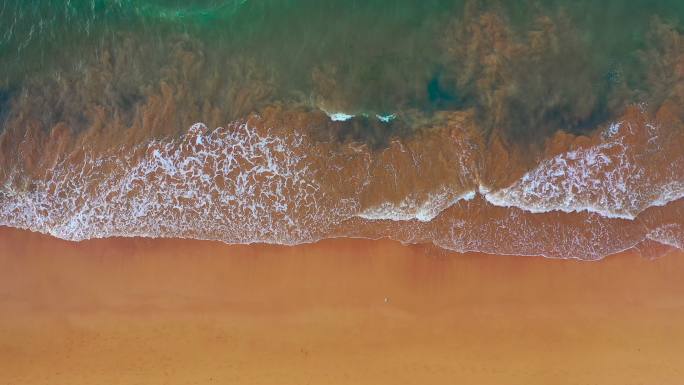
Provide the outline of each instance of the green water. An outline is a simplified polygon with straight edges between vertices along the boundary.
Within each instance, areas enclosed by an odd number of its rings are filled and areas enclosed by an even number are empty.
[[[526,137],[525,132],[547,125],[555,129],[581,129],[608,118],[617,105],[637,100],[649,91],[643,81],[647,65],[640,54],[649,48],[654,15],[675,28],[684,12],[684,2],[669,0],[484,1],[478,2],[455,0],[209,0],[199,1],[155,0],[93,0],[49,1],[3,0],[0,4],[0,116],[6,115],[12,100],[29,82],[47,84],[65,78],[83,82],[82,73],[102,60],[105,51],[121,63],[108,80],[119,95],[116,108],[133,108],[145,98],[145,90],[168,78],[169,68],[179,68],[175,81],[195,90],[191,102],[210,102],[236,112],[227,115],[231,118],[269,103],[296,103],[350,113],[387,114],[411,109],[429,113],[440,110],[476,108],[484,125],[510,125],[513,135]],[[448,32],[487,12],[496,13],[514,36],[512,41],[521,41],[538,28],[541,14],[568,21],[574,35],[566,41],[561,31],[561,43],[574,44],[529,63],[523,59],[510,64],[512,84],[522,91],[503,100],[510,111],[495,119],[477,77],[462,80],[466,60],[448,52]],[[249,88],[254,82],[270,90],[237,109],[229,101],[219,101],[237,84]],[[202,63],[187,68],[174,52],[189,51]],[[586,94],[591,94],[591,101],[583,105]],[[493,89],[511,87],[495,83]],[[226,89],[216,92],[217,82]],[[549,99],[558,100],[552,106],[546,104]]]

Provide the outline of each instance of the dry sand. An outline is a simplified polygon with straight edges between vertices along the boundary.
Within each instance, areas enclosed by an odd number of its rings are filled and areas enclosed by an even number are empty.
[[[227,246],[218,243],[182,240],[111,239],[72,243],[22,231],[0,228],[0,384],[493,384],[621,384],[684,384],[684,255],[673,253],[656,260],[647,260],[629,252],[598,262],[559,261],[540,258],[450,254],[426,247],[407,247],[391,241],[335,240],[294,247],[258,246]]]

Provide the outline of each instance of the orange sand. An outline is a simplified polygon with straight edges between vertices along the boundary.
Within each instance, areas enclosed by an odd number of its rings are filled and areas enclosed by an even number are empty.
[[[482,384],[659,384],[684,384],[684,257],[672,254],[651,262],[628,252],[599,262],[558,261],[538,258],[448,254],[427,247],[408,247],[389,241],[334,240],[296,247],[254,246],[228,246],[217,243],[181,240],[113,239],[71,243],[22,231],[0,228],[0,384]]]

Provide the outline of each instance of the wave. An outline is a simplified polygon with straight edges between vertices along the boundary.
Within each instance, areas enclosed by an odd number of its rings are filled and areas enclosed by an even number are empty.
[[[414,197],[407,197],[398,203],[385,202],[377,206],[368,208],[356,215],[361,218],[371,220],[388,220],[399,221],[416,220],[424,222],[428,222],[434,219],[444,210],[462,200],[470,200],[476,197],[475,191],[466,192],[458,195],[446,187],[442,187],[436,192],[430,193],[426,200],[421,201]]]
[[[505,207],[516,207],[535,213],[554,211],[572,212],[585,211],[596,213],[609,218],[635,219],[639,213],[652,206],[663,206],[684,197],[684,154],[675,147],[682,144],[682,140],[665,143],[661,138],[661,130],[655,122],[644,122],[642,127],[636,127],[631,123],[616,122],[610,125],[603,133],[600,143],[571,150],[542,161],[539,165],[509,187],[483,194],[489,203]],[[662,160],[661,153],[672,155]],[[664,173],[655,171],[664,168]]]
[[[395,140],[386,150],[374,151],[354,143],[344,145],[315,141],[302,129],[273,124],[283,120],[255,117],[212,130],[197,122],[182,137],[154,140],[132,147],[121,146],[101,154],[86,149],[61,160],[42,177],[20,184],[22,172],[15,172],[0,186],[0,224],[37,231],[70,240],[120,236],[177,237],[220,240],[229,243],[271,243],[292,245],[335,236],[388,237],[408,243],[429,242],[452,250],[572,258],[597,259],[650,240],[681,249],[684,244],[683,216],[664,216],[663,211],[681,212],[684,193],[684,156],[680,132],[670,133],[665,125],[649,120],[645,112],[635,109],[622,120],[593,137],[558,137],[555,142],[570,141],[564,149],[553,153],[506,187],[487,187],[491,181],[482,179],[487,165],[476,138],[471,137],[466,127],[458,124],[412,140]]]
[[[100,158],[86,153],[79,163],[62,162],[52,171],[49,179],[37,183],[32,191],[20,192],[4,186],[0,223],[45,232],[64,239],[77,240],[114,236],[172,236],[192,237],[220,234],[223,241],[234,243],[264,242],[290,244],[310,240],[309,221],[319,222],[332,219],[316,207],[321,188],[312,175],[304,155],[296,150],[303,146],[304,138],[296,134],[280,137],[259,132],[242,123],[208,132],[203,124],[194,124],[180,140],[154,141],[128,152],[124,147]]]

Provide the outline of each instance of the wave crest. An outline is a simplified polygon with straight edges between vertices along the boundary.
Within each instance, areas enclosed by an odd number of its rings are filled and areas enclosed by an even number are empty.
[[[435,129],[418,138],[394,142],[380,152],[352,143],[338,144],[313,140],[304,129],[276,125],[282,117],[257,116],[209,131],[204,124],[197,123],[178,139],[157,139],[130,148],[123,146],[100,154],[83,150],[62,159],[43,177],[22,185],[17,171],[0,188],[0,224],[29,229],[72,240],[117,236],[182,237],[219,240],[229,243],[264,243],[295,244],[336,236],[389,237],[408,243],[431,242],[447,249],[505,254],[542,255],[557,258],[597,259],[649,240],[681,249],[684,240],[681,217],[667,217],[656,206],[684,203],[684,158],[681,134],[649,121],[641,111],[591,137],[575,137],[507,187],[486,189],[482,144],[466,128],[467,118],[453,120],[443,129]]]

